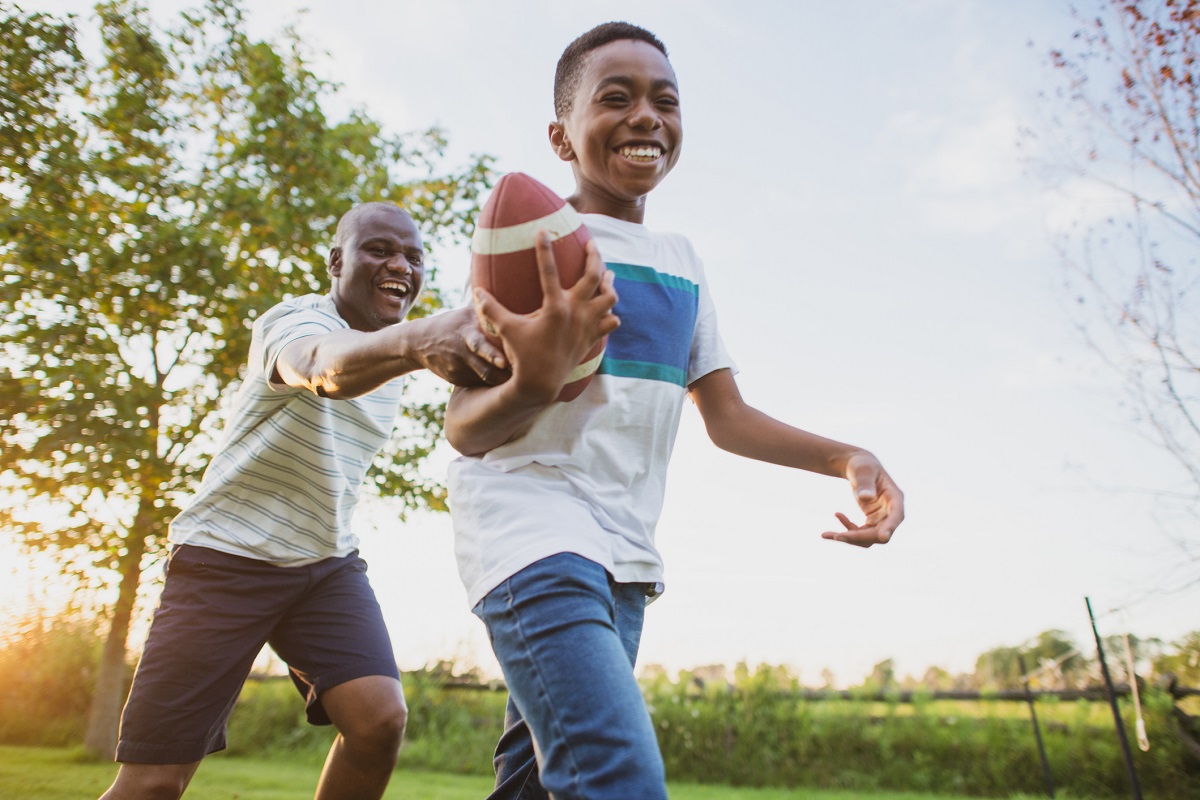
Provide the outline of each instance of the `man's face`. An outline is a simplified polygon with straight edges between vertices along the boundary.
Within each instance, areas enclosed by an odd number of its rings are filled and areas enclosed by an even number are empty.
[[[572,163],[578,189],[573,199],[580,211],[599,213],[640,222],[645,196],[662,181],[677,162],[682,142],[682,125],[679,95],[674,73],[666,57],[654,46],[638,40],[618,40],[602,46],[588,54],[573,106],[565,119],[551,125],[551,143],[560,157]]]
[[[425,276],[424,253],[420,233],[410,216],[397,207],[380,206],[366,210],[353,220],[341,245],[330,251],[329,270],[334,279],[332,296],[340,314],[354,330],[373,331],[402,321],[412,307],[422,288]]]

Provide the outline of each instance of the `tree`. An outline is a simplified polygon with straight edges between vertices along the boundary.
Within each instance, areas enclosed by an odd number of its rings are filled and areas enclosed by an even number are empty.
[[[1022,659],[1032,683],[1041,687],[1066,688],[1080,688],[1087,683],[1089,662],[1064,631],[1047,630],[1021,645],[997,647],[982,654],[976,659],[975,680],[977,686],[1000,689],[1019,689],[1024,685],[1021,665]]]
[[[0,487],[0,522],[27,547],[54,553],[68,572],[107,591],[107,633],[85,745],[95,753],[112,754],[124,685],[127,635],[143,572],[161,552],[167,524],[202,473],[220,424],[221,394],[237,380],[255,315],[287,296],[319,291],[323,281],[322,252],[339,215],[357,201],[387,198],[408,207],[430,241],[468,237],[479,194],[490,182],[490,158],[477,156],[457,172],[438,169],[447,142],[438,130],[391,136],[361,110],[332,122],[321,107],[338,87],[314,74],[294,30],[267,41],[248,37],[239,0],[211,0],[164,30],[154,27],[146,11],[128,0],[116,0],[95,7],[101,52],[90,60],[78,44],[79,20],[0,8],[0,258],[4,265],[4,291],[0,299]],[[444,508],[444,492],[417,469],[441,430],[441,395],[407,410],[407,422],[377,461],[373,487],[381,494],[400,498],[403,509]],[[428,313],[441,302],[433,293],[418,313]]]
[[[1185,635],[1175,642],[1170,650],[1157,656],[1153,662],[1153,673],[1157,675],[1186,687],[1200,687],[1200,629]]]
[[[1178,485],[1153,487],[1163,506],[1185,511],[1189,520],[1188,532],[1176,537],[1185,555],[1200,562],[1200,541],[1193,521],[1200,512],[1200,310],[1197,306],[1200,217],[1200,3],[1196,0],[1102,0],[1094,17],[1077,12],[1079,27],[1070,47],[1049,52],[1058,85],[1046,98],[1053,113],[1039,131],[1030,132],[1040,149],[1037,161],[1070,193],[1077,220],[1059,240],[1069,291],[1079,311],[1078,321],[1097,353],[1123,381],[1129,409],[1145,433],[1182,468]]]
[[[885,692],[895,689],[897,685],[894,660],[889,658],[874,665],[870,673],[864,680],[863,689],[872,692]]]

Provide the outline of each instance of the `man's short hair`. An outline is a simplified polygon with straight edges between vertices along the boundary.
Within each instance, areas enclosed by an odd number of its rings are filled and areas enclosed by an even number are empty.
[[[347,239],[357,224],[360,217],[370,212],[378,210],[391,210],[403,214],[411,219],[411,214],[396,203],[384,201],[374,201],[359,204],[354,206],[339,219],[334,238],[334,247],[344,247]]]
[[[643,41],[653,46],[669,59],[669,55],[665,46],[654,34],[644,28],[625,22],[615,21],[601,24],[579,36],[563,52],[557,64],[554,83],[554,105],[557,118],[561,121],[572,109],[576,93],[582,78],[587,56],[594,50],[613,41],[624,40]]]

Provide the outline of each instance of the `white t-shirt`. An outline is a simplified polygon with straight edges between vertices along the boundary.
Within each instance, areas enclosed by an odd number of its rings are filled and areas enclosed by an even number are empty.
[[[527,434],[478,457],[459,457],[449,465],[449,493],[459,570],[472,607],[502,581],[538,560],[562,552],[576,553],[603,566],[620,582],[662,583],[662,561],[653,539],[663,500],[667,469],[688,385],[714,370],[734,367],[719,337],[715,313],[700,261],[687,239],[679,235],[655,233],[641,225],[589,213],[583,217],[609,269],[615,273],[620,327],[610,336],[600,369],[580,396],[571,402],[555,403],[540,414]]]
[[[206,470],[200,488],[190,504],[172,521],[168,538],[172,543],[196,545],[285,566],[298,566],[352,553],[359,545],[350,525],[366,471],[391,434],[400,405],[403,379],[395,379],[365,396],[339,401],[270,381],[281,349],[299,339],[348,328],[329,295],[308,295],[283,302],[263,314],[254,324],[247,373],[237,395],[219,448]]]

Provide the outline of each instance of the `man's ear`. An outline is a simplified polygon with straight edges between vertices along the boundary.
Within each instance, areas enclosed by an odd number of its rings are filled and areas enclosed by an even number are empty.
[[[548,134],[552,148],[561,160],[569,162],[575,160],[575,155],[572,147],[567,138],[565,127],[561,122],[556,121],[549,123]]]
[[[340,277],[342,262],[342,247],[333,247],[330,251],[328,262],[328,272],[333,277]]]

